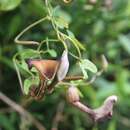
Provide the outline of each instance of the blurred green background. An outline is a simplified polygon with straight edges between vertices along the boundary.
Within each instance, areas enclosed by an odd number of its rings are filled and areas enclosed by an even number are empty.
[[[47,95],[43,101],[39,102],[33,101],[27,108],[28,111],[42,123],[43,123],[47,130],[51,129],[58,105],[60,102],[64,103],[63,118],[58,125],[59,130],[126,130],[130,130],[130,0],[75,0],[69,4],[65,4],[62,0],[56,0],[52,2],[54,6],[60,5],[62,9],[61,15],[64,11],[71,20],[70,26],[69,24],[70,29],[75,35],[84,45],[86,47],[86,51],[82,53],[84,57],[88,57],[92,61],[100,68],[101,61],[100,58],[101,54],[104,54],[107,58],[109,62],[108,70],[99,77],[96,80],[93,84],[89,86],[81,85],[80,89],[84,96],[82,99],[83,102],[94,108],[99,106],[107,96],[114,94],[118,95],[118,102],[114,108],[114,114],[111,120],[105,121],[98,124],[94,125],[90,122],[88,116],[72,106],[68,104],[65,98],[65,93],[63,88],[57,88],[53,94]],[[30,24],[43,17],[46,15],[45,5],[43,0],[0,0],[0,90],[13,100],[20,104],[21,104],[23,97],[19,85],[17,77],[12,60],[13,55],[19,50],[20,50],[26,47],[24,46],[14,44],[14,39],[18,33]],[[17,129],[25,130],[33,130],[32,124],[27,124],[23,121],[21,119],[18,113],[8,110],[10,108],[0,100],[0,130],[19,130]],[[47,36],[52,34],[50,27],[47,23],[42,23],[35,27],[24,35],[24,39],[30,39],[39,40],[43,39]],[[72,61],[71,68],[72,72],[76,70],[74,63]],[[58,48],[55,45],[54,48]],[[59,50],[62,47],[58,47]]]

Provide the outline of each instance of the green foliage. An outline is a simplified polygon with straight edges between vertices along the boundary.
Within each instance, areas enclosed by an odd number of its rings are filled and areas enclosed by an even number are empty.
[[[30,86],[35,85],[37,86],[39,83],[39,77],[37,76],[33,77],[35,78],[29,79],[25,79],[24,84],[24,93],[27,95],[29,92]]]
[[[85,59],[81,60],[81,62],[79,64],[84,75],[84,78],[87,79],[88,77],[87,71],[85,70],[88,70],[94,73],[97,73],[97,69],[95,65],[90,61],[88,59]]]
[[[5,11],[12,10],[18,6],[21,2],[21,0],[1,0],[0,3],[0,11]]]
[[[22,4],[20,0],[0,0],[0,40],[0,91],[4,92],[8,96],[19,104],[21,104],[21,100],[26,101],[21,94],[19,85],[14,67],[12,62],[12,58],[16,53],[16,58],[14,59],[18,67],[21,74],[25,93],[28,93],[29,87],[34,83],[39,80],[36,69],[32,68],[30,71],[25,61],[30,58],[34,59],[41,58],[59,58],[63,50],[67,47],[71,52],[69,56],[70,66],[69,74],[73,75],[80,74],[82,69],[85,79],[89,75],[88,70],[94,73],[90,73],[92,76],[97,71],[95,64],[100,69],[101,65],[100,55],[103,54],[107,57],[109,63],[108,70],[95,80],[95,82],[87,87],[86,82],[78,81],[78,88],[81,93],[83,102],[93,108],[99,106],[106,97],[113,94],[117,95],[119,100],[114,112],[114,116],[110,121],[101,123],[96,126],[93,126],[90,121],[88,116],[73,107],[66,102],[65,102],[63,122],[59,122],[59,129],[92,130],[129,130],[130,128],[129,121],[130,123],[130,116],[129,112],[130,104],[129,100],[130,96],[130,86],[129,88],[130,80],[130,44],[129,46],[130,34],[129,30],[130,28],[130,0],[114,0],[110,8],[102,1],[97,1],[94,5],[88,0],[81,0],[73,1],[68,4],[63,4],[62,0],[51,1],[54,8],[53,13],[54,18],[53,21],[60,32],[60,37],[63,42],[67,40],[66,44],[61,44],[61,41],[55,41],[57,36],[56,32],[52,27],[50,20],[45,21],[30,30],[22,37],[19,39],[29,39],[37,41],[40,41],[42,47],[39,47],[30,45],[24,46],[14,44],[14,37],[23,29],[30,24],[45,16],[47,12],[44,1],[40,0],[22,0]],[[63,86],[55,88],[54,94],[46,95],[45,100],[38,102],[33,101],[28,107],[31,113],[42,122],[43,122],[47,129],[51,129],[51,125],[59,102],[65,100],[65,88]],[[0,109],[0,128],[7,130],[18,130],[17,126],[22,122],[19,119],[20,116],[15,113],[13,117],[14,112],[8,110],[8,114]],[[7,107],[0,101],[0,108],[4,108]],[[79,59],[81,68],[76,64]],[[80,60],[80,53],[84,57]],[[47,41],[49,44],[49,50],[47,47]],[[51,39],[55,39],[54,41],[49,41]],[[89,61],[93,61],[95,65],[92,63]],[[34,75],[36,78],[32,80]],[[42,42],[45,38],[44,44]],[[45,39],[47,37],[49,40]]]

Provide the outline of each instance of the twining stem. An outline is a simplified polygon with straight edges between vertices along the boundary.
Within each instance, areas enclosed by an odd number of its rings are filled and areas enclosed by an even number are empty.
[[[94,117],[95,113],[94,111],[79,101],[74,102],[72,104],[76,107],[77,107],[82,111],[89,114],[91,117]]]
[[[40,43],[36,41],[23,41],[25,40],[22,41],[18,39],[27,31],[31,28],[42,22],[46,20],[49,20],[49,17],[47,16],[37,21],[30,25],[26,28],[16,37],[14,41],[19,44],[29,44],[27,45],[34,44],[39,45]]]
[[[58,126],[61,121],[63,121],[63,112],[64,110],[65,104],[62,100],[58,105],[57,108],[56,115],[55,115],[52,123],[52,127],[51,130],[58,130]]]
[[[78,80],[82,79],[83,81],[83,76],[66,76],[63,80],[63,81],[70,80]]]
[[[79,59],[81,58],[81,54],[80,50],[78,46],[72,39],[73,38],[71,38],[63,33],[61,32],[60,31],[60,35],[64,37],[65,39],[69,39],[73,44],[77,50],[78,51]]]
[[[18,78],[21,89],[24,94],[24,90],[22,80],[18,67],[16,63],[16,59],[15,58],[17,57],[14,57],[13,60],[16,71]],[[16,56],[16,55],[15,54],[15,56]]]
[[[27,111],[21,106],[13,101],[1,92],[0,93],[0,101],[2,101],[6,103],[8,105],[14,110],[18,112],[21,116],[25,118],[29,121],[31,121],[34,126],[35,124],[35,128],[36,126],[38,130],[46,130],[46,128],[42,125],[44,124],[42,124],[35,118],[31,115],[32,114]]]
[[[43,44],[47,42],[46,38],[45,40],[41,41],[39,47],[38,45],[37,51],[41,51],[40,50]],[[48,39],[48,42],[59,42],[59,40],[57,39]]]
[[[18,56],[18,52],[13,58],[14,67],[15,67],[18,78],[21,89],[24,94],[24,89],[21,76],[19,69],[17,65],[17,61],[16,57]],[[30,71],[25,71],[27,72],[32,76],[30,77],[34,77],[34,76]]]
[[[65,42],[64,39],[61,38],[61,33],[58,29],[57,25],[55,23],[55,19],[53,18],[53,14],[51,10],[50,9],[50,5],[48,1],[49,0],[45,0],[46,8],[47,6],[48,13],[51,18],[52,19],[50,19],[53,27],[56,32],[57,36],[57,37],[61,42],[64,46],[65,50],[69,50],[67,48],[67,46]]]

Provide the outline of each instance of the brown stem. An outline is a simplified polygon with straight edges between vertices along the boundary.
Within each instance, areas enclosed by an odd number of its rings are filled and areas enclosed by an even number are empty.
[[[103,105],[102,105],[99,107],[95,109],[92,109],[87,106],[83,104],[79,101],[71,102],[73,105],[82,111],[90,115],[90,116],[94,121],[95,122],[101,121],[103,120],[111,117],[113,112],[113,106],[116,102],[117,101],[117,97],[113,95],[114,96],[110,96],[104,101]]]
[[[0,93],[0,100],[1,100],[11,107],[13,109],[19,113],[21,115],[26,118],[30,121],[33,123],[31,124],[34,124],[37,128],[39,130],[46,130],[44,126],[36,119],[27,111],[22,107],[13,101],[1,92]]]
[[[62,120],[63,116],[64,104],[65,106],[64,102],[60,102],[58,105],[56,114],[53,120],[52,126],[51,130],[58,130],[58,125],[61,120]]]
[[[89,108],[85,105],[80,102],[81,101],[77,101],[72,103],[75,107],[77,107],[82,111],[89,114],[89,115],[93,117],[95,114],[93,110]]]
[[[63,81],[70,80],[78,80],[83,79],[83,76],[68,76],[64,78]]]

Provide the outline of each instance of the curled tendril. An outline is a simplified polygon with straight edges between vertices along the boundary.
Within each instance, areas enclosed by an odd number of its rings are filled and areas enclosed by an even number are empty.
[[[74,0],[63,0],[64,3],[69,3],[73,1]]]

